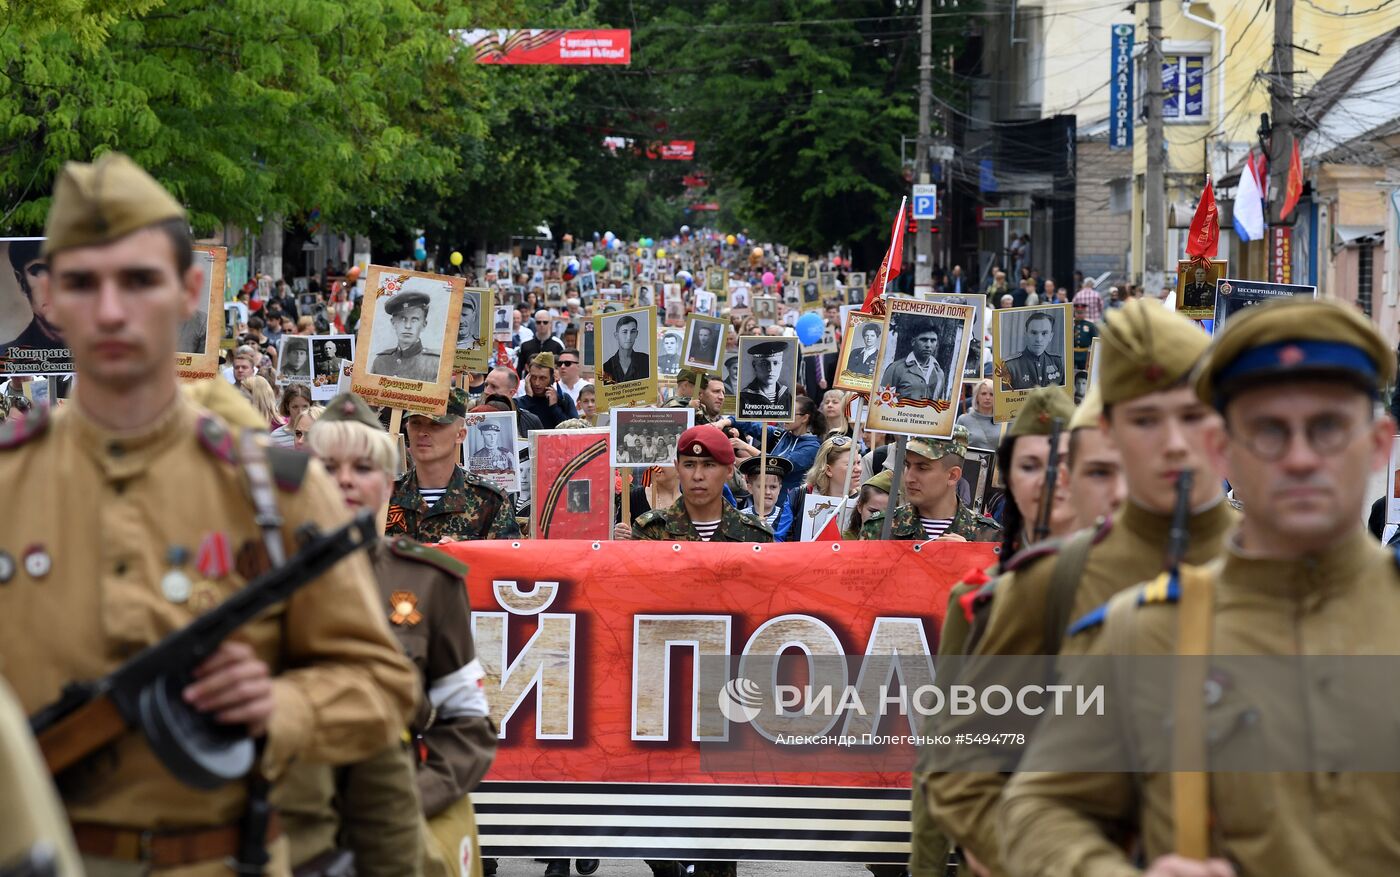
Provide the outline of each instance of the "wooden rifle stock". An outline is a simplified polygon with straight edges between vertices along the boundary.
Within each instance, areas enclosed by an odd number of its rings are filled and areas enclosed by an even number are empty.
[[[1060,465],[1059,440],[1063,425],[1061,418],[1053,418],[1051,427],[1045,477],[1041,499],[1034,524],[1033,537],[1037,543],[1045,539],[1050,535],[1050,518],[1053,510],[1054,496],[1057,484]]]

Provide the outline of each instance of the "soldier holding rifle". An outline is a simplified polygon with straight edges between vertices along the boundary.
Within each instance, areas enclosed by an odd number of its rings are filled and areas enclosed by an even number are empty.
[[[8,421],[0,431],[0,504],[8,510],[0,550],[0,660],[25,710],[32,713],[55,701],[68,684],[98,679],[244,592],[248,582],[281,569],[281,555],[296,556],[288,568],[301,569],[296,531],[308,523],[329,531],[348,519],[335,488],[318,462],[230,429],[224,421],[192,403],[176,384],[175,357],[178,328],[202,303],[202,271],[193,266],[189,228],[181,206],[130,159],[109,153],[90,165],[69,162],[59,173],[46,228],[45,254],[51,269],[38,288],[73,355],[79,377],[73,400],[49,418]],[[228,874],[233,864],[256,867],[261,846],[271,844],[270,874],[287,874],[279,825],[252,790],[278,778],[295,758],[339,764],[378,752],[399,735],[418,697],[418,681],[383,620],[365,556],[320,564],[312,581],[208,651],[205,661],[168,668],[169,682],[152,698],[155,714],[175,730],[157,742],[107,704],[105,726],[93,722],[60,741],[39,737],[52,768],[63,762],[54,753],[101,749],[57,777],[88,875],[178,872],[189,876]],[[257,738],[257,781],[233,781],[203,791],[178,780],[169,766],[199,755],[202,745]]]

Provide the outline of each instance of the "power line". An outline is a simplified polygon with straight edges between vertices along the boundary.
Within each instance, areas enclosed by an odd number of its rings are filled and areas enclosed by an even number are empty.
[[[1312,0],[1302,0],[1309,6],[1326,15],[1337,17],[1350,17],[1366,15],[1383,9],[1392,5],[1396,0],[1384,0],[1375,6],[1361,10],[1339,12],[1334,10],[1327,9]]]

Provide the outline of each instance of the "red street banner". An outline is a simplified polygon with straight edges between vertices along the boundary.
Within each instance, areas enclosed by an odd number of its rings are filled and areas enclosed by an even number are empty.
[[[695,156],[695,141],[691,140],[686,141],[674,140],[668,142],[655,144],[647,150],[647,157],[651,159],[672,160],[693,160]]]
[[[474,637],[501,746],[486,782],[472,794],[484,856],[533,857],[905,862],[908,854],[910,782],[917,717],[884,712],[873,718],[845,713],[829,720],[831,744],[816,746],[811,735],[785,743],[745,702],[739,678],[710,672],[738,662],[796,655],[816,667],[814,655],[893,662],[897,670],[879,676],[881,697],[932,685],[932,661],[949,589],[965,573],[994,561],[993,545],[980,543],[847,542],[780,544],[548,541],[475,541],[443,546],[468,566]]]
[[[465,44],[473,48],[476,64],[537,65],[630,65],[630,30],[556,30],[542,29],[496,30],[478,29],[461,32],[461,38]]]

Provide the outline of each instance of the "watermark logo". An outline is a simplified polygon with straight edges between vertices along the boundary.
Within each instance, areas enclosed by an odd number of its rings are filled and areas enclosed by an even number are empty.
[[[763,693],[756,681],[746,677],[740,677],[731,680],[724,685],[718,696],[718,705],[721,713],[727,720],[737,723],[750,723],[761,714],[764,702]]]

